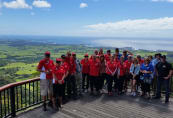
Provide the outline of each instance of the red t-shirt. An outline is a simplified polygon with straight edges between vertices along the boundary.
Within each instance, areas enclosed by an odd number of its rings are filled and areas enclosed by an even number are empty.
[[[138,63],[141,65],[145,62],[144,61],[142,58]]]
[[[99,76],[99,74],[100,62],[96,60],[94,61],[95,60],[90,60],[89,62],[90,66],[89,70],[91,70],[89,72],[90,76],[97,76],[95,77]]]
[[[70,58],[70,68],[69,72],[70,74],[74,74],[76,71],[76,64],[74,59],[72,58]]]
[[[53,77],[52,71],[54,66],[54,64],[53,60],[49,59],[50,60],[42,59],[39,63],[37,67],[37,69],[42,70],[44,69],[46,71],[50,71],[50,73],[48,74],[46,74],[46,79],[52,79]]]
[[[65,71],[65,70],[63,66],[57,67],[55,66],[53,70],[53,72],[58,80],[55,79],[55,84],[64,84],[63,75],[64,77]]]
[[[120,63],[117,65],[118,69],[118,75],[120,76],[124,76],[126,71],[126,69],[123,62],[123,64],[122,64]]]
[[[111,63],[111,61],[108,61],[106,67],[106,72],[108,75],[112,75],[112,73],[116,71],[117,67],[117,64],[114,62]]]
[[[89,60],[85,61],[85,59],[82,59],[81,61],[82,69],[82,73],[87,74],[89,74],[89,67],[90,69],[89,64]]]
[[[132,62],[129,62],[127,59],[124,63],[125,69],[126,67],[126,72],[129,72],[130,70],[130,69]]]
[[[67,71],[69,71],[69,64],[67,62],[63,62],[65,63],[61,63],[63,64],[61,65],[64,69],[67,74]]]
[[[106,62],[110,61],[110,59],[111,55],[105,54],[105,58]]]

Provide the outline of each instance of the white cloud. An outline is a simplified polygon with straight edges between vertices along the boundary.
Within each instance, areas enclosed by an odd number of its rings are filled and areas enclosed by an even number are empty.
[[[7,8],[19,9],[24,8],[31,9],[32,7],[28,5],[25,1],[26,0],[14,0],[10,2],[3,2],[3,6]]]
[[[153,2],[169,2],[173,3],[173,0],[150,0]]]
[[[50,8],[51,6],[52,5],[48,2],[44,0],[34,0],[33,2],[33,6],[40,8]]]
[[[157,36],[161,35],[172,36],[173,38],[173,17],[164,17],[166,18],[150,19],[138,19],[130,20],[132,19],[126,20],[115,22],[102,23],[90,25],[84,26],[88,31],[88,32],[98,34],[102,34],[114,36],[144,36],[146,35],[151,36],[155,35]]]
[[[88,7],[88,4],[86,3],[81,3],[80,6],[80,8],[84,8]]]

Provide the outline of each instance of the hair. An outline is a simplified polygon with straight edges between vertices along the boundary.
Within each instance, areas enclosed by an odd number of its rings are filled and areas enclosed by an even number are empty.
[[[118,52],[119,52],[119,48],[116,48],[115,51]]]
[[[153,57],[154,56],[150,55],[147,57],[153,59]]]
[[[150,63],[150,62],[149,58],[145,58],[144,60],[145,64],[146,62]]]
[[[111,50],[107,50],[107,52],[111,53]]]

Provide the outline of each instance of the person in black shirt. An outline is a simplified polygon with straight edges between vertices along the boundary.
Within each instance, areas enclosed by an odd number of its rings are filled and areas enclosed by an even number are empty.
[[[166,61],[166,57],[164,54],[161,58],[161,62],[159,62],[156,66],[156,73],[158,78],[157,81],[157,91],[155,99],[159,99],[161,96],[161,87],[163,83],[164,85],[166,90],[165,103],[168,103],[169,101],[169,88],[170,90],[169,85],[170,79],[172,75],[172,65]]]

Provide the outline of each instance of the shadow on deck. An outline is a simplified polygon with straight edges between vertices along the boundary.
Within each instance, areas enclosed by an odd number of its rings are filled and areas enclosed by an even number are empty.
[[[173,99],[171,99],[169,104],[166,104],[159,100],[148,100],[143,98],[137,97],[132,97],[127,94],[127,95],[118,96],[114,96],[110,97],[106,95],[98,96],[89,96],[88,94],[84,94],[80,99],[73,101],[73,100],[69,102],[62,107],[64,108],[57,112],[50,108],[45,112],[42,111],[42,107],[39,107],[35,109],[25,112],[17,116],[17,118],[173,118]]]

